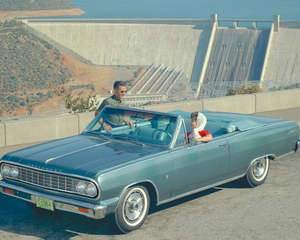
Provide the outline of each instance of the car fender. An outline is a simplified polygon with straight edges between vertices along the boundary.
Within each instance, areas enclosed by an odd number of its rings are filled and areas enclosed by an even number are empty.
[[[252,163],[261,158],[267,157],[271,160],[275,160],[277,158],[275,154],[268,154],[258,157],[251,161],[245,172],[245,175],[250,167],[251,167]]]
[[[150,180],[140,180],[142,181],[135,182],[128,185],[120,192],[120,194],[118,198],[120,199],[122,195],[127,189],[132,187],[134,186],[141,185],[147,188],[148,191],[150,196],[150,200],[152,204],[157,205],[157,204],[159,201],[159,194],[156,185]],[[115,212],[118,207],[120,203],[118,200],[118,203],[115,208],[113,212]]]

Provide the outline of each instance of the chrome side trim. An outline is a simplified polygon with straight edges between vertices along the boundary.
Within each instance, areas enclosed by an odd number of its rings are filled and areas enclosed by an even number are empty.
[[[267,157],[271,160],[274,160],[285,156],[290,154],[294,153],[294,151],[290,151],[292,152],[289,152],[285,154],[278,156],[278,157],[274,154],[269,154],[256,158],[253,160],[252,160],[250,164],[246,170],[245,175],[246,173],[251,165],[252,165],[253,162],[261,158]]]
[[[106,213],[107,206],[103,204],[104,205],[101,205],[93,204],[75,200],[54,196],[47,194],[40,193],[32,190],[26,189],[22,187],[17,186],[1,181],[0,182],[0,191],[1,193],[6,195],[24,200],[32,203],[35,204],[35,197],[38,196],[53,200],[54,201],[55,209],[61,210],[78,214],[86,216],[91,218],[98,219],[104,218]],[[15,190],[15,191],[30,195],[30,199],[23,198],[12,194],[7,193],[3,188],[6,188]],[[77,207],[81,207],[87,209],[89,213],[84,213],[79,211]]]
[[[177,196],[163,201],[158,202],[157,206],[163,204],[167,203],[174,200],[187,196],[198,192],[206,190],[210,188],[218,186],[232,181],[236,180],[246,175],[244,174],[243,174],[236,177],[223,181],[219,182],[215,184],[211,184],[211,185],[188,192]]]
[[[186,149],[198,147],[201,147],[207,144],[215,143],[219,141],[225,142],[224,141],[225,139],[226,143],[228,141],[224,138],[214,139],[213,137],[213,140],[209,142],[204,143],[200,143],[193,146],[189,146],[189,144],[183,145],[181,145],[170,150],[170,154],[171,152],[172,154],[177,152],[186,151]]]
[[[276,159],[286,156],[295,152],[296,151],[292,151],[290,152],[289,152],[285,154],[281,155],[277,157],[274,155],[276,158]]]

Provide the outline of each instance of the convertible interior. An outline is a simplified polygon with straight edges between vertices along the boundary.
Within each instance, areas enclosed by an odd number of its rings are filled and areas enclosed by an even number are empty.
[[[99,120],[91,127],[89,131],[94,132],[113,137],[135,139],[142,142],[163,145],[168,145],[170,142],[174,133],[175,126],[177,118],[171,115],[155,114],[149,114],[131,111],[124,111],[124,116],[134,124],[133,128],[131,128],[127,125],[122,125],[112,128],[109,133],[104,130],[99,123]],[[208,114],[204,111],[207,118],[207,123],[205,127],[214,137],[217,137],[225,134],[244,131],[263,126],[264,124],[259,123],[249,119],[243,118],[238,119],[229,117],[223,118]],[[187,132],[191,132],[190,125],[190,114],[191,113],[177,110],[169,113],[181,115],[184,120]],[[105,112],[99,117],[105,119]],[[107,111],[114,111],[108,108]]]

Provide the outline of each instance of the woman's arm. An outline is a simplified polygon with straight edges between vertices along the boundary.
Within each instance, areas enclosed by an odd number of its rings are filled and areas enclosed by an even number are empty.
[[[200,137],[195,140],[203,142],[208,142],[212,140],[212,138],[213,138],[211,134],[208,134],[202,137]]]

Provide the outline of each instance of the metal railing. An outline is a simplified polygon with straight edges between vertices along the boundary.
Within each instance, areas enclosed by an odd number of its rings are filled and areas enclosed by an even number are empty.
[[[258,79],[257,81],[241,81],[227,82],[215,83],[217,82],[203,84],[201,87],[200,93],[198,97],[201,98],[212,98],[223,97],[227,95],[230,88],[234,87],[236,88],[240,88],[245,85],[247,86],[256,85],[261,87],[263,92],[271,91],[284,90],[289,89],[300,88],[300,81],[299,83],[287,81],[285,82],[278,82],[271,80],[265,80],[261,83]]]

